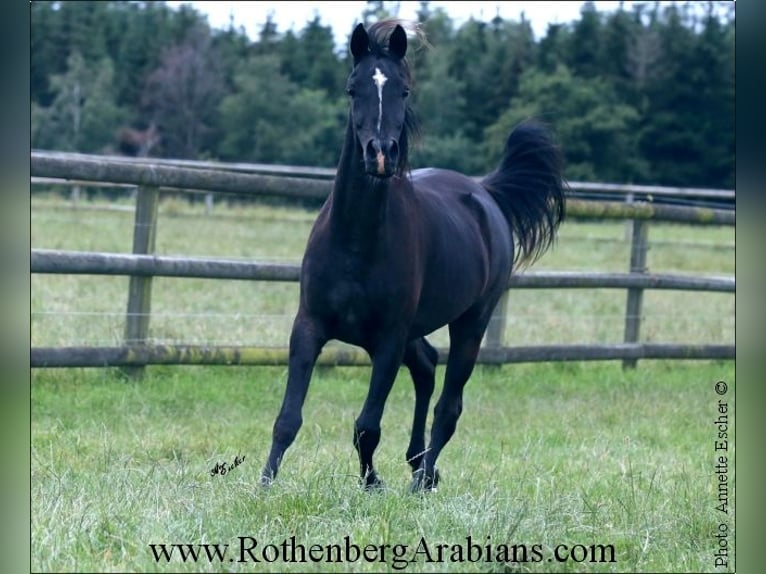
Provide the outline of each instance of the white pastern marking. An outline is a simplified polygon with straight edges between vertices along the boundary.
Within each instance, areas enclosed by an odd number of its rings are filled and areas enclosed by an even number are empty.
[[[378,118],[377,127],[378,134],[380,134],[381,125],[382,119],[382,95],[383,87],[386,82],[388,78],[376,67],[374,75],[372,77],[374,82],[377,87],[379,99],[379,114]]]

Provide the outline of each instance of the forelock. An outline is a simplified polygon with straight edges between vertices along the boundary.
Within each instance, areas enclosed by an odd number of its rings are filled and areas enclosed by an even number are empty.
[[[391,34],[397,25],[402,27],[409,36],[412,35],[420,41],[423,45],[427,45],[424,33],[418,24],[414,22],[393,18],[389,18],[371,24],[367,29],[369,40],[369,49],[372,54],[378,56],[391,56],[389,49],[389,41]],[[411,70],[406,57],[402,61],[407,79],[411,79]]]

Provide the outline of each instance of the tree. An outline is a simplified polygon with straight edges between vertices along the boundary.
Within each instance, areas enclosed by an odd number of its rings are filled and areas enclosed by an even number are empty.
[[[147,77],[159,64],[163,51],[171,46],[168,21],[173,13],[163,4],[150,3],[145,5],[134,3],[125,3],[121,9],[125,11],[125,27],[120,32],[116,58],[116,86],[119,104],[129,106],[133,109],[135,116],[143,116],[140,106]],[[149,118],[141,117],[148,124]]]
[[[33,24],[30,29],[30,93],[32,102],[46,108],[52,103],[54,95],[50,86],[51,75],[64,73],[66,67],[66,58],[68,51],[68,47],[62,48],[64,42],[60,17],[53,11],[52,2],[41,2],[30,2],[30,16]]]
[[[563,64],[566,62],[569,30],[563,25],[550,23],[547,28],[546,34],[541,40],[538,45],[537,55],[537,67],[542,71],[546,73],[553,73],[559,64]]]
[[[653,14],[649,25],[643,25],[644,5],[634,5],[633,21],[634,33],[630,39],[626,55],[626,68],[634,93],[643,95],[652,76],[661,54],[661,49],[658,28],[656,21],[656,14]],[[642,100],[635,102],[643,114],[645,104]]]
[[[575,23],[568,51],[567,65],[575,75],[591,78],[600,75],[601,51],[601,22],[600,15],[593,2],[588,1],[583,4],[580,15],[580,20]]]
[[[422,81],[416,79],[417,88],[413,93],[413,106],[422,127],[423,139],[412,147],[412,166],[428,166],[448,168],[468,173],[478,173],[482,161],[477,161],[476,154],[468,151],[476,148],[463,132],[465,103],[463,94],[464,86],[455,76],[449,73],[449,52],[436,49],[428,55],[428,77]]]
[[[445,53],[449,51],[454,32],[453,23],[446,11],[441,7],[431,10],[428,2],[421,2],[418,14],[418,24],[426,41],[415,46],[413,50],[408,48],[407,58],[416,74],[415,81],[419,82],[430,77],[431,73],[431,66],[429,62],[430,54]]]
[[[696,64],[692,78],[698,97],[696,103],[698,114],[697,130],[703,143],[700,150],[702,160],[700,164],[700,185],[719,187],[734,187],[734,161],[735,155],[734,102],[733,25],[725,26],[712,14],[712,5],[709,12],[704,18],[702,31],[698,37],[693,56]]]
[[[527,69],[533,65],[535,57],[534,34],[530,24],[522,13],[520,22],[503,21],[499,16],[493,20],[492,32],[489,36],[489,49],[490,57],[485,60],[484,84],[486,90],[487,106],[495,110],[489,122],[495,122],[497,115],[497,110],[502,110],[504,105],[517,94],[521,75]]]
[[[224,97],[220,105],[220,113],[224,136],[219,146],[219,156],[225,160],[271,161],[280,154],[274,146],[280,145],[279,141],[271,142],[258,125],[277,123],[281,120],[285,111],[285,105],[295,96],[296,88],[281,71],[281,62],[276,55],[253,56],[244,63],[234,77],[234,92]]]
[[[573,180],[623,181],[632,182],[645,176],[646,165],[636,155],[636,128],[639,118],[635,109],[621,102],[612,86],[603,78],[584,78],[575,76],[561,64],[553,75],[543,74],[536,70],[529,70],[523,74],[518,96],[511,101],[507,110],[486,132],[485,154],[492,164],[500,157],[508,134],[515,125],[526,119],[535,118],[551,125],[556,133],[566,161],[566,176]]]
[[[288,164],[311,165],[326,167],[335,167],[338,161],[344,135],[344,128],[347,115],[347,101],[343,95],[330,99],[324,91],[304,88],[298,91],[288,110],[290,117],[303,120],[293,124],[289,122],[282,128],[286,133],[284,137],[285,143],[280,161]]]
[[[631,18],[630,14],[624,10],[621,3],[618,10],[608,16],[602,31],[602,40],[603,48],[600,55],[599,75],[606,76],[613,84],[623,100],[635,105],[635,100],[629,62],[629,54],[637,32],[636,28],[640,28],[640,24],[636,24]]]
[[[258,42],[253,46],[255,54],[265,54],[272,53],[279,43],[280,37],[277,25],[273,19],[273,12],[268,12],[266,21],[259,32]]]
[[[66,73],[52,76],[50,82],[54,98],[50,106],[46,108],[35,106],[32,110],[32,147],[67,151],[90,152],[102,151],[113,143],[114,130],[125,118],[125,111],[116,104],[114,94],[114,69],[110,59],[106,58],[90,66],[78,51],[68,57]]]
[[[162,152],[168,156],[190,158],[197,158],[205,146],[206,138],[214,123],[220,101],[223,96],[223,78],[217,59],[212,56],[209,28],[205,26],[196,26],[189,31],[185,42],[168,50],[163,55],[161,64],[149,77],[145,87],[143,101],[160,130]]]
[[[315,16],[313,20],[307,23],[298,36],[290,32],[286,33],[277,50],[283,63],[282,70],[292,82],[307,88],[324,90],[328,96],[335,97],[343,93],[347,70],[335,55],[333,31],[331,27],[322,25],[319,17]]]
[[[681,12],[674,4],[665,9],[656,23],[660,54],[646,81],[644,92],[646,103],[640,134],[640,154],[651,164],[653,183],[668,185],[706,185],[699,178],[704,142],[699,136],[700,110],[697,106],[699,95],[698,83],[694,76],[702,62],[695,62],[693,57],[695,38],[692,23],[687,20],[688,15]]]
[[[244,28],[235,29],[231,20],[229,26],[226,30],[212,34],[211,50],[223,77],[226,92],[233,90],[234,85],[233,80],[235,72],[241,64],[246,58],[249,51],[250,42],[245,32]]]
[[[465,100],[463,94],[465,85],[449,72],[449,54],[445,51],[436,50],[428,56],[429,73],[427,78],[422,81],[416,78],[417,88],[413,93],[413,107],[419,117],[424,133],[428,136],[441,136],[453,133],[464,125]]]
[[[487,84],[486,67],[486,61],[493,56],[487,57],[488,52],[486,28],[486,23],[477,21],[471,18],[459,29],[454,40],[451,52],[451,63],[448,74],[456,78],[462,87],[462,94],[464,105],[464,132],[471,141],[476,142],[481,141],[482,130],[495,119],[496,109],[488,103],[486,96]]]
[[[300,89],[281,72],[279,58],[272,55],[252,57],[235,77],[235,92],[223,99],[221,106],[221,116],[224,134],[219,153],[223,159],[308,165],[335,166],[342,141],[347,103],[341,95],[331,100],[322,90]]]

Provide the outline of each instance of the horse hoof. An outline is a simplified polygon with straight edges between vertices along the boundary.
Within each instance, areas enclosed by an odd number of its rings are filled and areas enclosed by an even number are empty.
[[[372,474],[367,476],[362,479],[363,485],[364,490],[368,492],[384,490],[385,484],[376,474]]]
[[[433,476],[428,475],[425,470],[425,469],[421,468],[411,473],[414,475],[410,485],[410,493],[432,492],[436,492],[438,483],[440,479],[440,477],[438,469],[434,468],[434,472]]]
[[[275,477],[269,472],[263,472],[260,478],[260,483],[261,487],[267,488],[271,486]]]

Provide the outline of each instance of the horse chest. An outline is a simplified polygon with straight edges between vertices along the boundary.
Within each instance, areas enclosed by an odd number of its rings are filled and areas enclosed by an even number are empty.
[[[323,318],[325,325],[335,337],[355,344],[367,339],[383,321],[389,305],[390,298],[386,296],[385,283],[372,267],[354,257],[337,257],[331,264],[320,267],[309,267],[304,275],[305,302],[312,315]]]
[[[338,258],[329,264],[318,267],[309,267],[303,277],[306,304],[313,315],[323,317],[326,325],[343,333],[361,331],[374,318],[376,307],[374,294],[371,290],[367,279],[368,271],[351,260],[344,258]]]

